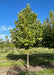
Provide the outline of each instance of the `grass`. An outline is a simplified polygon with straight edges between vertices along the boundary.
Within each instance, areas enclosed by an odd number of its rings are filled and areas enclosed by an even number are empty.
[[[26,54],[27,53],[24,49],[21,49],[17,50],[2,50],[4,51],[0,50],[0,60],[1,60],[4,59],[2,60],[8,59],[5,57],[9,54],[18,54],[18,55],[22,54]],[[35,48],[29,49],[29,53],[30,55],[35,54],[45,54],[43,53],[47,54],[45,53],[51,53],[49,54],[54,53],[54,49],[42,48],[38,47],[40,48]]]
[[[23,60],[22,61],[18,61],[14,60],[15,61],[12,61],[0,62],[0,67],[7,67],[16,66],[20,66],[18,65],[23,66],[23,62],[22,64]]]
[[[33,72],[29,71],[30,72],[23,72],[19,74],[21,75],[54,75],[54,70],[52,68],[51,70],[45,69],[47,70],[37,72]]]
[[[54,49],[43,48],[39,47],[40,48],[35,48],[29,49],[30,61],[30,65],[34,66],[35,67],[37,65],[48,65],[48,69],[46,66],[44,66],[46,69],[42,71],[38,72],[33,72],[36,73],[53,73],[52,75],[54,75],[54,70],[53,66],[54,68],[54,65],[51,64],[54,63]],[[27,52],[23,49],[18,49],[20,50],[6,50],[8,51],[4,50],[2,51],[1,49],[0,52],[0,67],[15,66],[20,65],[21,66],[26,65],[26,63],[27,57],[26,59],[27,55],[26,57]],[[26,75],[26,72],[22,73],[19,75]],[[3,60],[9,60],[5,62],[1,62]],[[43,75],[41,74],[35,74],[38,75]],[[46,75],[47,74],[45,74],[45,75]],[[48,75],[49,75],[50,74],[48,74]]]
[[[47,63],[51,62],[49,63],[54,62],[54,49],[42,48],[38,47],[40,48],[35,48],[29,49],[30,59],[30,64],[35,64],[33,65],[38,64],[42,64],[40,63],[44,64],[42,63]],[[9,63],[9,60],[15,60],[13,61],[17,60],[22,59],[22,61],[26,63],[26,56],[27,58],[26,54],[27,52],[23,49],[19,49],[21,50],[16,51],[18,50],[8,50],[10,51],[3,50],[5,52],[1,53],[2,49],[1,51],[0,49],[0,60],[8,60]],[[4,63],[6,63],[5,61]],[[35,60],[36,60],[36,61],[35,62]],[[1,61],[0,63],[1,64]],[[11,63],[11,62],[10,61],[10,63]],[[20,62],[19,61],[19,63],[20,63]],[[1,65],[0,66],[1,68]],[[9,65],[8,64],[8,66],[9,66]]]

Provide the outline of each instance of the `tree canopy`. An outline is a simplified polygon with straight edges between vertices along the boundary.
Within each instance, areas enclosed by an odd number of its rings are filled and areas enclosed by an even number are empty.
[[[45,22],[44,20],[43,27],[44,27],[43,30],[43,44],[45,47],[49,47],[54,48],[54,12],[51,10],[50,9],[49,15],[49,19],[47,18]]]
[[[41,34],[41,28],[42,28],[40,20],[37,20],[37,14],[32,11],[30,6],[29,5],[29,4],[26,5],[26,9],[25,7],[24,9],[19,12],[21,13],[18,13],[18,19],[19,20],[15,21],[15,25],[16,27],[12,29],[14,30],[10,30],[10,31],[12,35],[11,36],[14,42],[17,47],[22,45],[26,48],[24,49],[27,49],[33,46],[33,44],[35,44],[37,39],[40,38]]]

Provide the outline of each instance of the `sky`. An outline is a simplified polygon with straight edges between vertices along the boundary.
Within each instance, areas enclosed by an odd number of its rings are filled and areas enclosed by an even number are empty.
[[[5,41],[5,36],[10,36],[11,34],[10,33],[10,29],[13,29],[15,26],[14,21],[18,19],[17,14],[17,13],[21,12],[19,11],[25,8],[26,8],[26,4],[30,4],[30,7],[32,7],[32,11],[38,14],[38,18],[36,18],[41,20],[41,23],[43,23],[43,21],[47,18],[45,17],[49,17],[49,13],[51,9],[54,11],[54,0],[0,0],[0,39],[4,39]]]

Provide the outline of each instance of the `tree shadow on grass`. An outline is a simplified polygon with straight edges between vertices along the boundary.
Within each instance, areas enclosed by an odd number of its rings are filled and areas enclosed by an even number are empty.
[[[7,59],[11,60],[15,60],[24,59],[26,62],[26,55],[24,54],[25,55],[20,54],[22,55],[14,54],[10,54],[12,53],[8,54],[7,57],[6,55]]]
[[[32,65],[34,67],[38,65],[42,67],[43,68],[50,69],[54,69],[54,53],[43,53],[45,54],[41,53],[43,54],[33,54],[29,56],[30,58],[29,57],[30,63],[29,61],[30,65]],[[27,55],[26,54],[22,55],[24,54],[18,55],[12,54],[8,54],[7,57],[7,59],[12,60],[17,60],[17,62],[20,58],[21,59],[26,62],[27,62]]]

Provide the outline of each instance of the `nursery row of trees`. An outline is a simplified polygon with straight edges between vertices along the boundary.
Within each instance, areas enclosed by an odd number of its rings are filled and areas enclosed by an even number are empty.
[[[11,41],[9,41],[8,36],[6,36],[6,40],[5,41],[1,39],[0,40],[0,47],[4,48],[3,47],[5,46],[6,47],[14,47],[12,46],[19,47],[25,47],[25,49],[36,46],[36,47],[41,46],[47,47],[54,48],[54,13],[51,9],[49,13],[49,18],[45,18],[47,19],[43,21],[45,22],[41,23],[41,21],[36,18],[38,17],[37,14],[32,11],[30,6],[29,5],[28,3],[26,6],[26,8],[24,8],[24,9],[19,12],[21,13],[18,13],[18,19],[19,20],[15,21],[15,25],[16,27],[12,29],[14,30],[10,30],[11,36]]]
[[[10,36],[5,36],[5,41],[2,39],[0,39],[0,48],[4,49],[2,48],[6,47],[14,47],[14,45],[12,41],[11,42],[9,38],[8,37]]]

